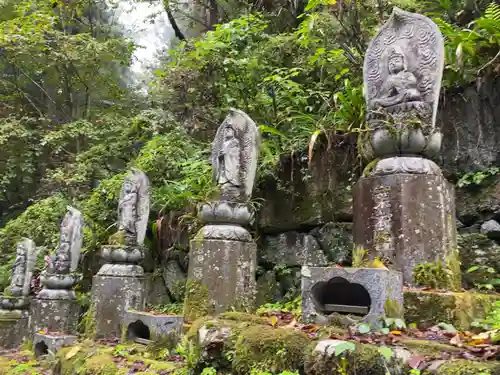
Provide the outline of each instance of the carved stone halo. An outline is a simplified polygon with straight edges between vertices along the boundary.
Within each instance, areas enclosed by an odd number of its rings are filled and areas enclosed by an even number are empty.
[[[422,113],[422,117],[427,118],[426,113],[429,112],[428,126],[434,129],[444,62],[444,41],[437,25],[431,20],[423,15],[407,12],[395,7],[391,17],[380,29],[370,43],[365,56],[364,69],[365,98],[369,109],[368,120],[377,115],[374,111],[376,103],[384,100],[384,88],[393,87],[401,94],[400,101],[394,96],[387,96],[387,100],[384,106],[386,112],[393,113],[405,112],[415,110],[414,116]],[[399,56],[399,69],[390,71],[389,55]],[[395,82],[396,86],[390,86],[389,82]],[[411,84],[411,88],[404,85]]]

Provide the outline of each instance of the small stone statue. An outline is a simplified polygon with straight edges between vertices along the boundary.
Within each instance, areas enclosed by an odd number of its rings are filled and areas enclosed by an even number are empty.
[[[81,212],[73,207],[69,206],[67,208],[68,211],[62,221],[60,228],[60,243],[55,255],[53,255],[47,263],[47,273],[52,274],[68,274],[75,271],[78,265],[83,238],[83,228],[84,224]]]
[[[372,40],[366,52],[364,67],[365,96],[368,109],[368,123],[376,115],[376,111],[381,109],[387,113],[409,112],[415,110],[425,126],[432,128],[434,127],[444,62],[444,47],[443,38],[436,24],[431,20],[423,15],[407,12],[394,7],[391,17],[381,28]]]
[[[12,277],[10,285],[6,289],[7,294],[16,297],[21,297],[28,296],[30,291],[31,278],[34,265],[36,261],[36,248],[34,242],[29,239],[25,238],[17,244],[16,254],[16,258],[12,268]]]
[[[388,174],[397,172],[420,173],[435,173],[436,165],[424,159],[438,154],[441,144],[441,134],[435,126],[439,95],[444,63],[444,42],[438,27],[433,21],[423,15],[407,12],[394,7],[391,17],[380,29],[370,43],[366,53],[363,72],[367,110],[367,123],[371,131],[370,138],[361,144],[365,156],[371,160],[380,158],[371,174]],[[396,157],[410,156],[405,159],[396,159]]]
[[[378,97],[374,98],[372,104],[373,102],[374,107],[389,107],[406,102],[421,101],[421,96],[417,86],[417,80],[414,74],[408,71],[404,54],[400,47],[396,45],[389,49],[388,60],[388,65],[389,75],[383,83]]]
[[[213,168],[212,174],[213,182],[219,186],[220,192],[220,199],[227,201],[238,201],[243,202],[249,199],[251,195],[255,178],[260,142],[260,134],[256,125],[250,117],[245,113],[239,110],[231,109],[229,114],[219,128],[214,139],[211,159]]]
[[[126,177],[121,191],[118,209],[118,230],[124,234],[125,245],[143,245],[149,216],[149,181],[147,177],[143,172],[136,169],[132,169],[130,174]]]

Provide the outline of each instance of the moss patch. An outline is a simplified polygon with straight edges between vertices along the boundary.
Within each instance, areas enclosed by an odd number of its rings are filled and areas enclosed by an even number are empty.
[[[74,353],[74,347],[63,348],[57,353],[58,360],[57,367],[61,375],[72,375],[76,373],[80,375],[124,375],[130,373],[132,367],[136,364],[141,364],[140,370],[151,372],[176,369],[177,365],[173,363],[162,361],[157,361],[149,358],[145,348],[138,346],[133,346],[120,345],[116,347],[110,347],[100,346],[89,342],[80,346],[78,352]]]
[[[312,353],[306,358],[305,367],[307,375],[336,375],[340,374],[353,375],[384,375],[388,373],[394,374],[401,373],[401,367],[399,361],[392,358],[388,364],[387,362],[376,346],[364,344],[356,344],[354,352],[344,352],[344,354],[339,356],[329,356],[318,353]]]
[[[287,370],[299,370],[303,368],[306,351],[310,343],[310,339],[304,333],[292,329],[280,328],[273,328],[269,326],[253,326],[242,330],[239,334],[234,347],[233,369],[236,373],[243,374],[249,374],[253,368],[274,373],[278,373]]]
[[[184,313],[184,319],[190,322],[194,321],[199,318],[206,316],[210,314],[212,309],[209,305],[209,300],[208,291],[207,287],[199,282],[192,280],[188,280],[186,284],[185,296]]]
[[[429,327],[441,322],[452,323],[456,328],[469,329],[472,322],[478,319],[484,318],[488,312],[493,302],[499,298],[499,296],[468,292],[449,292],[443,293],[415,290],[406,290],[404,293],[405,317],[406,321],[410,323],[416,323],[421,327]]]
[[[426,375],[434,374],[439,375],[480,375],[478,374],[500,375],[500,362],[479,362],[463,360],[456,360],[454,361],[448,361],[438,368],[437,372],[424,371],[423,374]]]

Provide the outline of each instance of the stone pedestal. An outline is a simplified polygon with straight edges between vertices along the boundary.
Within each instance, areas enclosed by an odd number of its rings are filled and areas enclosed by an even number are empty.
[[[183,325],[184,321],[182,316],[167,315],[161,314],[154,314],[138,311],[126,311],[124,320],[122,324],[126,329],[126,339],[134,340],[135,338],[150,340],[158,342],[164,342],[169,339],[172,343],[177,343],[182,335],[184,329]]]
[[[72,334],[76,334],[80,311],[80,306],[75,299],[53,299],[55,300],[37,298],[32,301],[31,306],[31,332],[36,333],[41,331],[56,332]]]
[[[208,239],[200,240],[196,239],[191,241],[188,279],[186,287],[185,312],[185,319],[191,321],[201,316],[213,313],[221,313],[232,308],[239,310],[253,309],[256,287],[255,277],[257,248],[255,243],[234,240]]]
[[[36,358],[42,357],[51,353],[55,354],[63,347],[71,346],[77,343],[77,336],[71,335],[56,335],[35,333],[33,341],[34,353]]]
[[[367,322],[375,326],[380,325],[382,317],[403,318],[403,288],[402,273],[386,269],[366,268],[318,267],[303,266],[301,271],[302,277],[302,312],[304,321],[319,324],[327,324],[332,321],[342,324],[349,325],[355,324],[359,321]]]
[[[0,309],[0,348],[8,349],[17,348],[25,341],[29,339],[29,310],[4,310]]]
[[[96,329],[96,337],[100,338],[105,337],[121,337],[122,329],[121,325],[125,317],[126,312],[130,309],[141,310],[145,308],[146,289],[143,268],[137,265],[125,264],[105,264],[93,278],[92,287],[92,299]]]
[[[438,166],[428,160],[416,158],[420,168],[418,173],[411,173],[411,165],[403,165],[404,160],[412,161],[412,158],[391,158],[399,163],[386,163],[394,169],[384,167],[383,161],[379,162],[370,176],[361,178],[354,187],[353,195],[354,217],[354,237],[355,245],[368,251],[370,258],[380,257],[388,267],[402,272],[405,284],[413,284],[413,268],[419,264],[443,260],[457,247],[456,238],[454,195],[453,187],[443,178]],[[405,167],[408,172],[403,174]]]

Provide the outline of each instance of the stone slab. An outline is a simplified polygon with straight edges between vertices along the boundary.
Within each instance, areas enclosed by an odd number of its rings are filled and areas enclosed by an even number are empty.
[[[253,307],[256,293],[256,282],[255,277],[256,267],[257,247],[255,243],[229,240],[222,240],[196,239],[191,241],[190,249],[190,258],[185,301],[185,319],[191,321],[203,315],[214,313],[218,314],[231,309],[243,310]],[[201,298],[200,293],[206,296]]]
[[[34,299],[31,303],[31,332],[36,333],[42,330],[53,332],[58,332],[73,335],[77,334],[77,328],[80,312],[80,306],[76,300],[60,300]]]
[[[94,309],[96,328],[96,338],[109,337],[121,337],[121,323],[125,317],[126,311],[131,309],[142,310],[145,308],[146,293],[145,281],[144,277],[104,276],[97,275],[93,277],[91,296]]]
[[[309,267],[305,266],[302,269],[302,314],[305,322],[320,324],[328,324],[331,319],[329,312],[325,308],[324,304],[330,304],[368,306],[369,310],[368,315],[356,317],[350,315],[346,319],[350,324],[352,319],[369,323],[373,325],[380,324],[379,319],[386,316],[386,303],[394,304],[402,310],[403,306],[403,284],[401,272],[384,269],[368,268]],[[369,295],[368,303],[365,303],[365,296],[364,292]],[[356,298],[350,299],[355,294]]]
[[[382,259],[389,268],[403,272],[404,283],[413,284],[413,271],[416,265],[424,263],[432,263],[439,259],[444,260],[449,251],[457,248],[454,194],[453,186],[440,175],[421,175],[400,173],[396,174],[365,178],[361,178],[356,184],[353,191],[354,217],[354,241],[356,246],[366,249],[372,258],[376,256]]]
[[[17,348],[25,341],[29,339],[29,310],[0,310],[0,348],[7,349]]]
[[[458,329],[467,330],[471,328],[471,324],[475,321],[484,318],[495,301],[500,301],[500,296],[493,294],[485,294],[474,292],[443,292],[406,289],[404,293],[405,318],[407,323],[416,323],[418,327],[424,328],[428,328],[442,322],[451,324]]]
[[[141,323],[147,327],[148,337],[140,337],[150,340],[160,340],[169,336],[172,336],[179,339],[183,332],[183,326],[184,320],[182,316],[168,315],[157,315],[146,312],[130,310],[128,310],[125,315],[122,324],[127,328],[127,332],[135,330],[133,324],[138,325]]]
[[[62,347],[72,346],[78,341],[78,337],[74,335],[56,335],[36,333],[33,339],[33,345],[35,357],[40,357],[52,353],[56,354]]]

